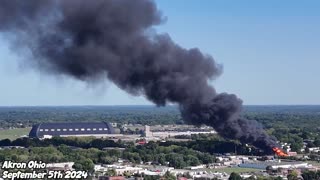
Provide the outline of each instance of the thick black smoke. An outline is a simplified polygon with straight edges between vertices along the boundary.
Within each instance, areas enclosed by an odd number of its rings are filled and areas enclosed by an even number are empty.
[[[31,63],[50,73],[65,74],[84,81],[90,81],[102,78],[109,79],[122,89],[134,95],[143,95],[151,101],[160,106],[170,102],[179,104],[184,120],[192,124],[204,124],[212,126],[219,134],[227,138],[234,138],[246,143],[251,143],[263,149],[268,149],[275,145],[275,141],[266,134],[257,122],[240,118],[242,103],[235,95],[225,94],[217,94],[214,88],[208,84],[208,81],[215,78],[221,74],[221,66],[217,64],[211,56],[204,54],[197,49],[186,49],[174,43],[167,34],[156,34],[152,27],[161,24],[163,19],[154,2],[149,0],[49,0],[45,1],[37,0],[1,0],[0,5],[0,31],[10,34],[16,47],[28,47],[34,56],[29,59]]]

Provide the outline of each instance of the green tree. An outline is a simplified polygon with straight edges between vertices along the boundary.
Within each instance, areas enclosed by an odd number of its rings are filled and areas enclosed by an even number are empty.
[[[238,173],[232,172],[230,175],[229,180],[242,180],[242,178]]]
[[[166,158],[164,153],[160,153],[157,157],[158,163],[162,164],[160,165],[165,165],[166,163]]]
[[[93,173],[94,171],[94,164],[92,160],[87,158],[85,159],[80,161],[79,164],[82,166],[77,165],[77,167],[81,167],[83,169],[79,169],[77,170],[82,170],[87,172],[89,173]]]
[[[117,174],[115,170],[116,169],[110,169],[104,174],[107,176],[116,176]]]
[[[163,177],[167,180],[176,180],[176,177],[168,171],[167,171]]]
[[[288,180],[298,180],[298,173],[295,171],[290,172],[287,176]]]
[[[303,147],[303,144],[301,143],[292,143],[290,146],[292,151],[299,152],[300,152],[302,147]]]
[[[82,164],[81,164],[77,162],[76,161],[72,167],[73,168],[77,171],[83,170]]]
[[[129,172],[125,172],[122,174],[126,177],[131,177],[133,175]]]
[[[169,162],[170,166],[174,167],[178,169],[182,169],[182,168],[186,167],[186,163],[184,162],[183,155],[174,153],[172,153],[166,156],[166,160]]]
[[[302,173],[302,176],[304,180],[310,180],[319,179],[319,178],[316,172],[312,171],[306,171]]]
[[[187,155],[187,165],[194,166],[201,164],[200,163],[199,159],[195,156],[191,155]]]
[[[247,180],[256,180],[256,177],[255,176],[251,176],[247,178],[245,179]]]
[[[320,145],[320,138],[318,136],[313,143],[315,146],[319,147]]]

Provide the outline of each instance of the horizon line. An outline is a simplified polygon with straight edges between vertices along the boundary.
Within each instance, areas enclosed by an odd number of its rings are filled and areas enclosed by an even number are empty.
[[[161,108],[169,106],[170,107],[174,106],[178,106],[178,104],[170,104],[163,106],[158,106],[154,104],[138,104],[134,105],[130,104],[125,104],[107,105],[93,105],[87,104],[89,105],[0,105],[0,108],[11,107],[109,107],[115,107],[136,106],[144,106],[157,107]],[[242,106],[320,106],[320,104],[245,104]]]

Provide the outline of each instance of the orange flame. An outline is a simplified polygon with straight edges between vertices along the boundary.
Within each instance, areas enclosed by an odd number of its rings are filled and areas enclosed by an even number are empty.
[[[288,155],[288,154],[284,152],[280,149],[276,147],[272,148],[276,155],[282,157],[287,157]]]

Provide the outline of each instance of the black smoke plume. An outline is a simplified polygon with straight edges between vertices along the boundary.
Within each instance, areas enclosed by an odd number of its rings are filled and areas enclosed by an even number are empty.
[[[0,30],[11,37],[14,47],[27,47],[32,53],[32,58],[26,58],[30,63],[47,72],[67,75],[83,81],[90,81],[105,78],[110,80],[122,89],[133,95],[144,95],[147,99],[160,106],[170,103],[178,103],[182,116],[186,122],[197,125],[204,124],[211,126],[221,135],[227,138],[238,139],[245,143],[249,143],[266,150],[275,145],[274,139],[270,138],[256,121],[248,120],[240,117],[242,101],[234,95],[228,94],[218,94],[208,82],[221,74],[223,68],[209,55],[203,54],[198,48],[186,49],[174,43],[168,34],[158,34],[151,28],[162,23],[164,19],[153,1],[148,0],[14,0],[1,0],[0,5]]]

